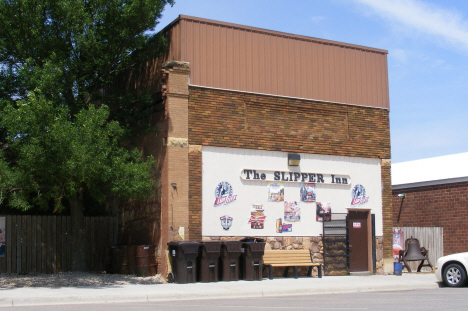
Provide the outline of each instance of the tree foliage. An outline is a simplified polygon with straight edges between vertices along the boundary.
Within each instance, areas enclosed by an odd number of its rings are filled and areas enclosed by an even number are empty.
[[[74,243],[83,237],[83,196],[85,192],[98,202],[103,202],[112,194],[127,198],[146,198],[153,187],[149,168],[154,162],[152,158],[144,159],[138,149],[129,150],[129,137],[135,137],[135,129],[141,127],[148,105],[154,105],[152,98],[147,94],[109,92],[113,84],[122,74],[143,65],[164,50],[165,44],[164,39],[153,31],[165,6],[174,0],[0,0],[0,200],[15,208],[26,210],[32,206],[51,207],[57,212],[63,211],[64,203],[69,203],[74,229]]]
[[[152,192],[150,168],[153,163],[152,157],[143,162],[137,148],[130,151],[119,145],[123,130],[116,121],[108,121],[109,113],[107,106],[96,108],[92,105],[76,114],[72,121],[68,108],[54,105],[38,91],[30,93],[27,100],[18,102],[16,106],[7,105],[2,116],[1,125],[7,130],[9,143],[11,142],[10,152],[15,154],[15,163],[13,172],[9,172],[10,176],[19,171],[24,178],[16,181],[17,187],[3,189],[3,193],[8,193],[17,208],[27,209],[31,206],[28,200],[44,208],[48,208],[50,201],[54,202],[55,211],[61,211],[63,207],[63,199],[75,198],[86,190],[97,201],[103,202],[111,192],[127,198],[145,198]]]
[[[47,98],[68,105],[74,113],[88,104],[102,99],[102,91],[121,72],[137,66],[159,52],[164,43],[161,36],[148,34],[156,25],[164,6],[172,0],[67,0],[63,1],[49,0],[28,0],[8,1],[2,0],[0,7],[0,58],[1,70],[0,95],[2,99],[25,99],[29,91],[39,88]]]
[[[86,186],[97,200],[103,200],[104,191],[100,187],[103,180],[113,179],[113,186],[106,190],[128,197],[140,197],[144,186],[120,182],[130,178],[129,162],[136,168],[135,151],[125,155],[121,145],[125,134],[131,133],[134,138],[135,120],[141,120],[141,105],[153,104],[147,94],[105,93],[119,76],[155,57],[164,47],[164,38],[150,32],[156,25],[166,4],[174,4],[172,0],[1,0],[0,5],[0,104],[3,111],[0,132],[0,143],[5,154],[0,160],[10,170],[5,170],[2,177],[3,189],[10,189],[10,194],[17,197],[16,206],[25,210],[32,204],[46,205],[51,199],[55,201],[56,209],[61,210],[61,200],[74,195],[74,189]],[[104,107],[104,103],[122,110],[118,113]],[[36,195],[31,198],[24,189],[32,189]],[[100,158],[105,155],[112,160],[112,165]],[[22,187],[12,187],[12,182]],[[93,136],[91,130],[98,131]],[[74,170],[81,171],[70,174]]]

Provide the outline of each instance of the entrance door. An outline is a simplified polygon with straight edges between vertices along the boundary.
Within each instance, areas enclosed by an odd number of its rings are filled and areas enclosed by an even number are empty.
[[[349,256],[350,270],[351,272],[362,271],[369,271],[368,260],[369,249],[368,242],[368,221],[369,211],[349,211],[348,217],[349,239]]]

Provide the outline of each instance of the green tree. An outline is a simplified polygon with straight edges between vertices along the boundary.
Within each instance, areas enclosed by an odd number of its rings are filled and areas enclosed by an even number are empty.
[[[74,251],[73,260],[73,270],[84,270],[84,238],[83,193],[87,193],[98,202],[104,202],[110,193],[125,198],[147,198],[151,193],[152,185],[150,169],[154,159],[143,159],[139,151],[121,147],[129,144],[128,137],[135,137],[133,130],[142,126],[142,115],[152,103],[151,97],[146,94],[108,92],[114,82],[121,75],[140,66],[158,55],[164,49],[164,38],[152,32],[166,4],[173,4],[173,0],[17,0],[0,0],[0,108],[2,112],[0,122],[0,201],[6,198],[9,205],[25,211],[32,206],[50,207],[52,201],[55,212],[63,210],[65,201],[69,206],[72,218]]]
[[[1,124],[9,134],[8,141],[13,142],[10,147],[17,157],[13,171],[6,169],[9,175],[19,176],[13,188],[4,189],[5,193],[10,193],[12,203],[16,208],[26,209],[30,207],[30,202],[47,208],[53,200],[55,211],[63,210],[63,200],[67,200],[70,206],[74,249],[80,249],[74,255],[73,261],[76,269],[84,269],[80,264],[85,262],[83,247],[85,239],[83,205],[83,196],[85,189],[96,201],[103,202],[109,193],[115,193],[124,198],[144,198],[152,193],[153,186],[150,169],[154,162],[151,157],[142,162],[138,149],[129,150],[118,145],[124,131],[116,121],[108,121],[109,110],[106,105],[96,109],[92,104],[86,109],[82,109],[75,117],[73,123],[70,119],[69,109],[55,106],[38,92],[30,92],[28,100],[17,103],[17,108],[9,105],[5,108]]]
[[[120,113],[111,112],[123,126],[135,121],[127,119],[140,110],[138,105],[144,106],[148,104],[146,96],[130,97],[114,93],[110,96],[106,91],[120,74],[134,68],[153,58],[165,48],[164,37],[151,32],[157,24],[165,4],[173,4],[173,0],[19,0],[15,1],[1,0],[0,5],[0,90],[0,100],[13,101],[27,98],[29,92],[35,89],[40,89],[45,97],[57,104],[68,106],[73,116],[90,103],[106,101],[109,105],[121,108]],[[134,118],[139,121],[140,116]]]

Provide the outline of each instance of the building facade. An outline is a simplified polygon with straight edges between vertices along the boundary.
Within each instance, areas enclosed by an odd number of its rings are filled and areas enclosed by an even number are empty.
[[[443,247],[441,255],[447,255],[455,253],[468,251],[468,230],[465,225],[468,214],[468,169],[466,165],[468,158],[468,153],[459,154],[399,163],[392,165],[392,191],[393,221],[394,227],[442,228]]]
[[[250,236],[266,239],[266,249],[311,249],[315,262],[323,262],[323,223],[329,221],[333,214],[349,215],[349,239],[356,243],[349,243],[349,271],[392,272],[392,237],[388,76],[387,71],[387,51],[348,44],[185,16],[181,16],[162,31],[169,41],[169,50],[165,56],[149,64],[145,70],[133,74],[126,87],[151,89],[161,109],[153,114],[152,120],[156,133],[147,136],[142,143],[145,153],[154,155],[158,163],[154,175],[157,182],[157,195],[149,202],[122,206],[120,218],[122,243],[151,243],[158,246],[158,272],[164,275],[168,270],[167,242],[175,240],[204,240],[235,239]],[[330,267],[329,274],[341,274],[349,272],[346,268]]]

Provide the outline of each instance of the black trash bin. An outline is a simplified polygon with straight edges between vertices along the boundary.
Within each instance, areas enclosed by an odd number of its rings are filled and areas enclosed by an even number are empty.
[[[174,282],[182,284],[191,283],[195,283],[197,276],[197,261],[198,251],[200,243],[193,241],[173,241],[168,243],[170,255],[172,259],[172,269],[174,277]]]
[[[198,261],[198,282],[219,282],[219,261],[221,250],[221,241],[202,241],[200,243]]]
[[[238,281],[240,272],[240,259],[242,244],[242,242],[238,241],[222,241],[221,246],[220,274],[221,272],[220,280],[225,281]]]
[[[250,237],[241,240],[242,244],[241,256],[242,268],[242,279],[251,281],[254,280],[262,280],[263,261],[263,257],[265,245],[265,241],[262,239]]]

